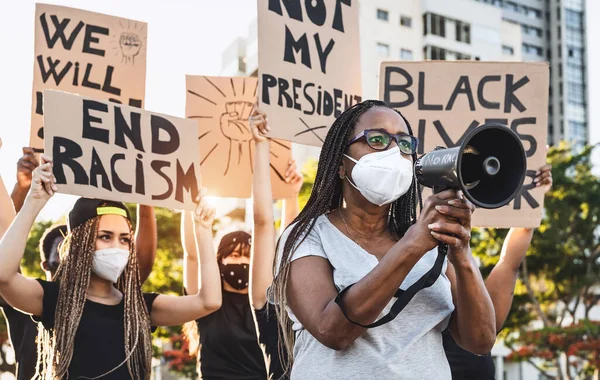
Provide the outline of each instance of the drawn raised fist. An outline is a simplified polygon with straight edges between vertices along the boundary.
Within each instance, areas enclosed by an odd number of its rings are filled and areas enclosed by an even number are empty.
[[[140,38],[136,33],[128,32],[124,32],[120,34],[119,44],[121,49],[122,57],[122,61],[125,63],[134,63],[134,58],[138,55],[140,51],[142,46],[142,42]]]
[[[233,102],[229,102],[225,104],[226,112],[221,115],[220,122],[221,130],[224,136],[231,140],[241,142],[246,142],[252,140],[253,136],[248,124],[248,120],[253,108],[253,103],[242,101],[237,101]]]

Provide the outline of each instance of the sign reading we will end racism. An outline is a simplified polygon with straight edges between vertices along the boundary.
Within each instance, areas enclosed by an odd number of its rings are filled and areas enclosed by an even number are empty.
[[[258,45],[260,106],[267,113],[272,131],[269,136],[304,144],[320,146],[333,122],[344,110],[361,101],[361,77],[358,22],[358,0],[258,0]]]
[[[537,170],[545,164],[548,119],[549,69],[548,63],[538,62],[527,63],[519,62],[479,62],[467,61],[451,62],[430,61],[426,62],[382,62],[380,77],[380,98],[402,113],[411,124],[413,132],[419,139],[418,155],[429,152],[437,146],[454,147],[462,143],[465,135],[485,123],[499,123],[513,130],[520,138],[526,153],[527,167],[525,182],[516,198],[508,205],[500,209],[492,210],[477,209],[473,215],[472,226],[487,227],[538,227],[541,220],[544,194],[542,188],[536,188],[533,182]]]
[[[55,89],[142,108],[145,92],[147,23],[66,7],[44,4],[36,4],[35,21],[35,49],[30,146],[40,152],[43,147],[43,89]]]
[[[53,90],[45,90],[44,94],[45,152],[53,158],[53,173],[56,178],[59,192],[75,195],[171,208],[194,210],[194,201],[199,191],[200,169],[197,126],[195,121],[155,113],[111,102],[101,101]]]

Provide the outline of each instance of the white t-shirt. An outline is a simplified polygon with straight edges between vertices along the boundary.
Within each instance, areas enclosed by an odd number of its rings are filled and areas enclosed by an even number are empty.
[[[447,327],[454,308],[449,281],[445,273],[447,266],[447,260],[440,276],[432,286],[419,291],[394,320],[381,326],[367,330],[348,349],[337,351],[326,347],[308,332],[288,308],[296,336],[294,351],[294,362],[291,374],[292,380],[339,379],[420,379],[451,380],[451,374],[442,343],[442,333]],[[316,256],[326,258],[333,268],[333,282],[340,291],[362,279],[378,264],[377,258],[364,250],[335,227],[323,214],[318,219],[313,229],[293,255],[292,261],[308,256]],[[437,256],[437,248],[422,256],[399,287],[404,290],[418,280],[421,276],[432,268]],[[279,245],[278,260],[280,260],[285,242],[292,226],[290,226],[283,235]],[[396,299],[392,299],[377,319],[387,314]]]

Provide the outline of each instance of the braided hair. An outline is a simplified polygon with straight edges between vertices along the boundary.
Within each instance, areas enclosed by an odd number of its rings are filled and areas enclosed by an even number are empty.
[[[52,281],[60,283],[59,293],[55,316],[54,329],[48,331],[39,323],[38,348],[37,379],[50,380],[67,378],[69,368],[75,348],[75,337],[83,313],[90,281],[93,258],[97,236],[99,217],[95,217],[75,228],[68,234],[60,250],[61,263]],[[124,310],[124,335],[126,363],[131,379],[149,379],[151,372],[152,346],[150,317],[142,293],[138,262],[134,243],[131,241],[129,260],[126,268],[116,284],[117,289],[123,294]],[[115,367],[103,376],[119,368]],[[130,233],[133,229],[128,220]]]
[[[339,208],[343,199],[342,182],[338,175],[343,156],[346,152],[346,144],[354,135],[354,129],[361,116],[370,109],[376,107],[390,108],[385,102],[374,100],[366,100],[349,108],[337,118],[331,127],[325,139],[320,155],[316,177],[310,197],[306,205],[289,227],[290,231],[284,243],[279,263],[275,262],[274,271],[276,275],[272,288],[272,295],[275,301],[280,333],[279,345],[280,357],[287,355],[290,359],[286,364],[286,370],[290,368],[293,362],[293,356],[294,336],[285,306],[286,302],[285,298],[288,279],[290,274],[291,258],[294,252],[313,229],[319,216],[326,214]],[[399,240],[417,220],[417,203],[422,210],[421,191],[413,174],[413,180],[408,192],[391,204],[388,217],[388,228],[393,237]],[[413,135],[412,129],[408,121],[403,115],[396,111],[402,118],[406,124],[409,134]],[[417,159],[415,152],[412,156],[415,163]],[[281,240],[277,244],[279,253]]]

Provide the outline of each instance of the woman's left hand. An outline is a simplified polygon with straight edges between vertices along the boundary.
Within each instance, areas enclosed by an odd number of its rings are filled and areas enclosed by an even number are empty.
[[[442,222],[432,223],[429,227],[434,238],[440,242],[448,245],[448,258],[452,264],[456,264],[470,260],[471,253],[470,249],[471,227],[471,217],[475,207],[459,190],[457,199],[448,200],[448,205],[436,206],[437,211],[444,216],[446,221]]]
[[[285,182],[292,185],[295,193],[298,194],[300,191],[303,184],[303,177],[301,173],[297,169],[296,161],[293,158],[289,163],[288,169],[285,174]]]

